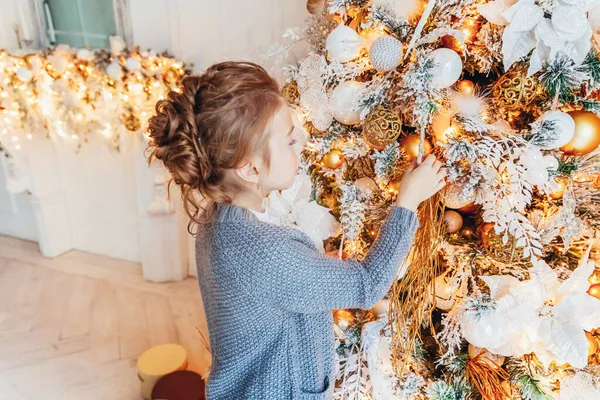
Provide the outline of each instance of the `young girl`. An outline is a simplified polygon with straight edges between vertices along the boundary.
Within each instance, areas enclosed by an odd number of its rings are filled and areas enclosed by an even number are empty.
[[[287,189],[291,186],[299,165],[290,113],[275,81],[258,65],[246,62],[227,62],[212,66],[200,75],[186,77],[182,83],[182,93],[170,92],[167,100],[159,102],[149,127],[151,157],[161,160],[181,189],[183,200],[192,222],[197,225],[196,254],[199,281],[208,323],[212,353],[212,367],[206,390],[207,400],[260,400],[325,399],[331,396],[334,383],[334,342],[332,310],[351,308],[371,309],[387,293],[410,246],[418,223],[415,211],[419,204],[444,187],[445,176],[440,163],[431,155],[417,168],[413,163],[403,178],[396,202],[366,258],[361,262],[328,257],[319,253],[310,238],[299,230],[273,225],[259,220],[265,198],[271,191]]]

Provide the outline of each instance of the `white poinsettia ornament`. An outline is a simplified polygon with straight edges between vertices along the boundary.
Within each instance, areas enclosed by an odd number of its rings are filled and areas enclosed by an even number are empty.
[[[273,191],[269,196],[266,202],[266,216],[264,220],[274,224],[293,227],[301,230],[311,238],[320,251],[324,251],[323,246],[323,240],[341,234],[341,228],[338,222],[329,211],[329,209],[320,205],[315,201],[310,200],[312,188],[310,177],[305,174],[300,174],[295,177],[294,183],[291,188],[281,191]]]
[[[591,10],[600,4],[600,0],[561,0],[555,3],[552,9],[544,9],[533,0],[496,0],[479,6],[479,11],[489,22],[500,25],[507,25],[503,33],[502,46],[504,68],[507,70],[517,61],[528,54],[533,50],[527,75],[533,75],[541,69],[544,63],[554,60],[560,53],[569,58],[577,65],[582,64],[591,48],[591,41],[593,30],[587,14]],[[551,18],[546,17],[547,12],[551,12]]]
[[[584,260],[568,279],[562,282],[558,278],[558,274],[543,261],[535,261],[530,271],[530,279],[522,281],[510,276],[491,276],[479,277],[489,286],[493,306],[483,310],[465,310],[462,319],[462,331],[467,341],[477,346],[487,348],[490,352],[501,355],[518,357],[533,352],[546,367],[553,361],[562,364],[566,362],[576,368],[585,368],[588,360],[588,341],[584,332],[600,327],[600,301],[586,293],[590,285],[588,279],[595,269],[594,263]]]

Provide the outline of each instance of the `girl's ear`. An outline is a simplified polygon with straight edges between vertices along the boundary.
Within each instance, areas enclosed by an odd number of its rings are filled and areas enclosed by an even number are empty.
[[[240,167],[234,170],[235,174],[245,182],[255,185],[260,181],[259,173],[257,167],[253,161],[249,161]]]

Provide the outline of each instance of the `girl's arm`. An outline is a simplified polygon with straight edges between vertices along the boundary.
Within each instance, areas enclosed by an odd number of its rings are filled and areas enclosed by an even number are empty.
[[[350,259],[345,261],[323,255],[318,251],[309,237],[300,231],[279,230],[283,235],[276,243],[260,240],[270,236],[255,234],[241,235],[243,243],[235,243],[241,254],[255,254],[247,260],[248,264],[241,260],[242,267],[235,274],[247,292],[258,300],[267,302],[276,308],[299,313],[314,313],[349,308],[369,309],[385,296],[391,285],[403,260],[410,248],[418,223],[416,213],[400,206],[394,206],[389,216],[382,226],[378,237],[362,262]]]

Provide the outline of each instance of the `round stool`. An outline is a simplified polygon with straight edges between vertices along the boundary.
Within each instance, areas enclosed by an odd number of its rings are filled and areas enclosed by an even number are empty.
[[[164,376],[158,380],[152,392],[152,399],[157,400],[205,400],[205,383],[201,376],[192,371],[178,371]]]
[[[165,344],[150,348],[139,357],[137,364],[138,377],[141,382],[141,394],[146,399],[151,399],[152,391],[157,381],[162,377],[173,372],[187,369],[187,354],[184,348],[177,344]]]

